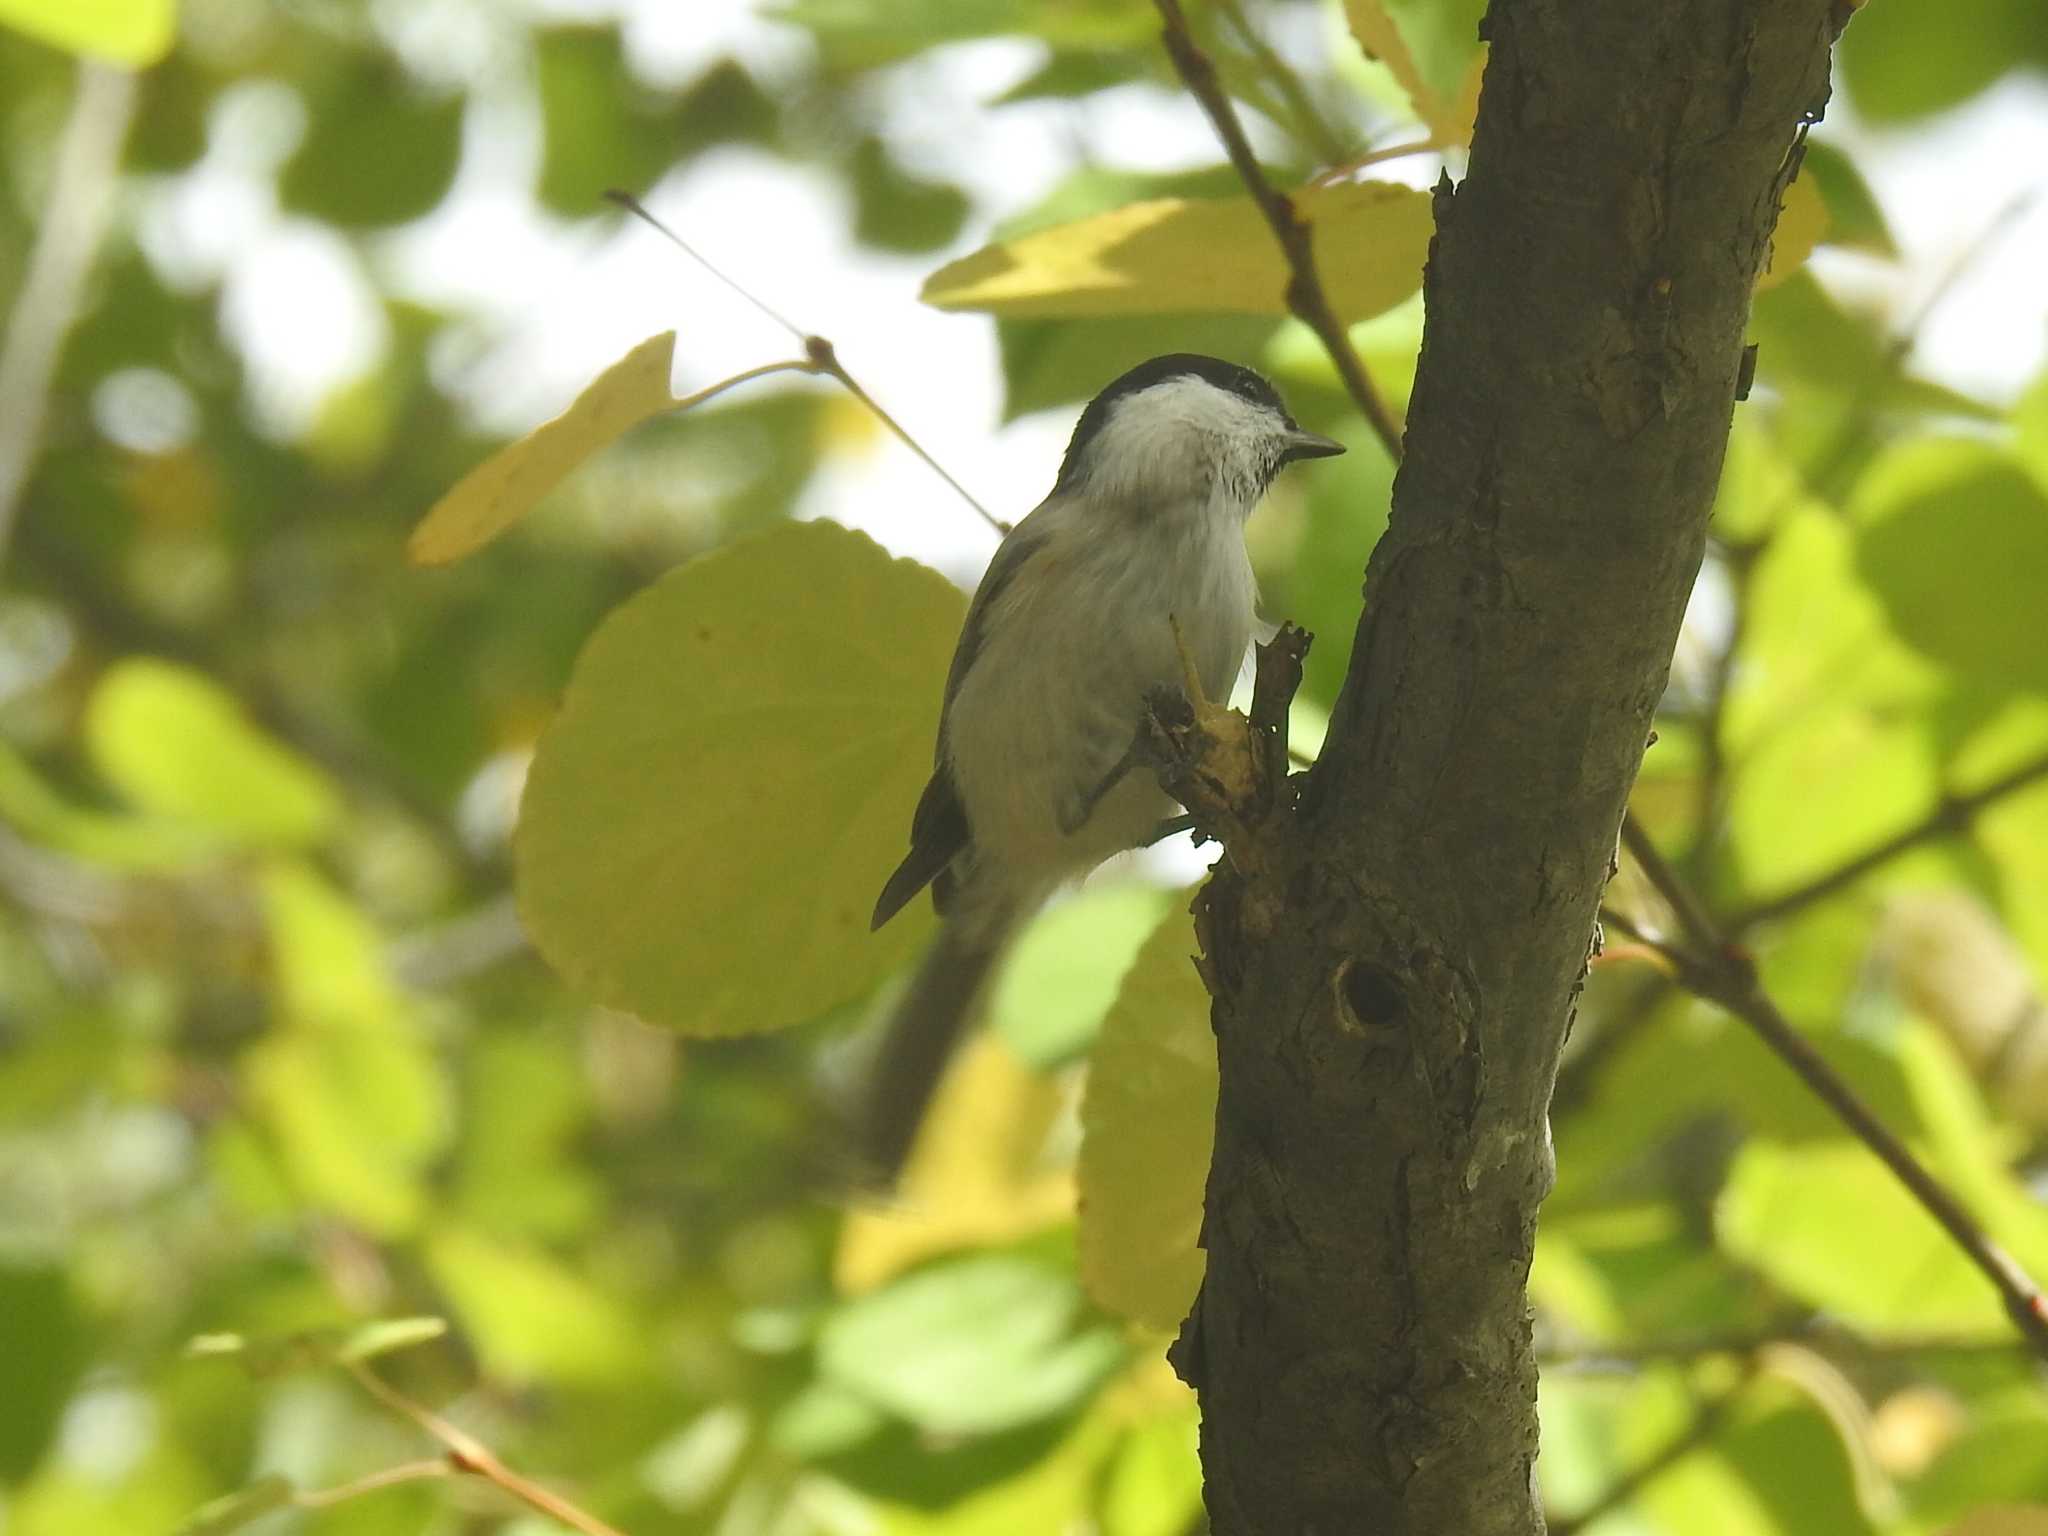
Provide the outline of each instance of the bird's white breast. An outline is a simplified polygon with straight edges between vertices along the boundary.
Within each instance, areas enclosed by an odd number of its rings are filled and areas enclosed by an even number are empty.
[[[1250,637],[1257,591],[1242,537],[1244,511],[1211,498],[1145,508],[1106,506],[1097,498],[1058,498],[1041,505],[1011,536],[1044,540],[990,603],[977,655],[950,706],[947,754],[976,848],[1018,884],[1051,885],[1141,841],[1171,806],[1144,769],[1135,770],[1098,802],[1085,823],[1069,834],[1060,830],[1061,805],[1109,772],[1134,740],[1145,695],[1154,685],[1179,685],[1182,669],[1169,616],[1177,620],[1208,697],[1227,697]],[[1118,518],[1115,527],[1089,526],[1088,519]]]

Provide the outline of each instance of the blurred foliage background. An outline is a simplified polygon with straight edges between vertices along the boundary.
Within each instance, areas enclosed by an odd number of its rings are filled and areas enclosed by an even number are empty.
[[[403,558],[411,525],[512,430],[477,371],[503,318],[455,287],[429,302],[397,259],[502,139],[529,147],[504,218],[607,234],[606,186],[647,189],[742,150],[799,172],[856,248],[927,271],[986,242],[1155,197],[1233,194],[1198,120],[1182,113],[1139,0],[798,0],[743,19],[774,46],[675,67],[648,7],[141,0],[88,6],[7,0],[0,13],[0,912],[0,1532],[534,1532],[554,1526],[478,1480],[427,1477],[434,1444],[349,1375],[355,1358],[628,1533],[1068,1532],[1169,1536],[1200,1529],[1193,1404],[1161,1363],[1161,1325],[1189,1284],[1206,1038],[1171,861],[1111,873],[1033,929],[889,1210],[845,1198],[832,1105],[872,991],[915,934],[819,980],[783,929],[724,913],[742,871],[701,866],[636,941],[785,964],[794,976],[776,1032],[702,1045],[598,1005],[535,958],[513,909],[511,835],[526,767],[584,645],[608,612],[673,567],[731,608],[885,643],[895,612],[865,591],[923,593],[879,702],[927,729],[915,664],[959,611],[935,580],[858,551],[792,588],[774,583],[824,546],[747,540],[824,510],[874,449],[875,428],[828,385],[773,380],[635,431],[474,560],[425,572]],[[1934,136],[1996,96],[2007,121],[2047,113],[2048,16],[2034,0],[1872,0],[1840,46],[1838,110],[1808,149],[1820,254],[1759,297],[1757,392],[1739,412],[1709,557],[1635,809],[1737,930],[1793,1020],[2037,1275],[2048,1274],[2048,641],[2048,373],[2014,395],[1917,374],[1918,331],[2021,221],[1968,232],[1945,270],[1898,271],[1915,207],[1880,205],[1858,167],[1870,131]],[[2048,1502],[2048,1397],[1982,1284],[1872,1159],[1744,1031],[1617,944],[1583,1000],[1556,1105],[1559,1170],[1533,1278],[1545,1358],[1543,1486],[1561,1527],[1663,1533],[2037,1532]],[[1269,313],[1143,313],[1138,303],[952,322],[993,331],[1007,417],[1061,411],[1145,354],[1197,348],[1264,363],[1308,423],[1354,445],[1341,466],[1285,487],[1253,528],[1267,611],[1315,630],[1303,727],[1334,697],[1392,475],[1312,344]],[[1195,18],[1278,173],[1296,179],[1435,132],[1455,171],[1476,0],[1224,0]],[[367,308],[370,345],[307,392],[279,387],[276,359],[331,328],[332,281],[252,301],[222,251],[253,228],[305,231]],[[902,132],[904,104],[955,77],[983,114],[1032,112],[1053,170],[1027,208]],[[1382,388],[1404,402],[1421,321],[1412,299],[1357,332]],[[1107,1014],[1084,1169],[1096,1231],[1074,1232],[1079,1077]],[[779,872],[866,903],[888,860]],[[689,808],[690,777],[625,785],[633,817]],[[1030,485],[996,510],[1014,518],[1049,484],[1064,415],[1052,415]],[[1367,62],[1345,22],[1401,37],[1407,69]],[[723,1032],[705,999],[670,993],[674,1023]],[[1625,869],[1615,902],[1654,926],[1655,904]],[[771,788],[784,740],[742,742]],[[1440,155],[1383,168],[1425,186]],[[594,837],[615,807],[581,798]]]

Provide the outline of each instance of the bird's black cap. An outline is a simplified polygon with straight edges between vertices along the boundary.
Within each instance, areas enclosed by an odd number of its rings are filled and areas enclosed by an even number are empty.
[[[1131,368],[1100,391],[1083,411],[1068,444],[1059,477],[1060,485],[1068,484],[1085,448],[1102,431],[1116,402],[1171,379],[1191,376],[1280,414],[1292,426],[1293,422],[1274,386],[1254,370],[1219,358],[1193,353],[1174,353],[1153,358]]]

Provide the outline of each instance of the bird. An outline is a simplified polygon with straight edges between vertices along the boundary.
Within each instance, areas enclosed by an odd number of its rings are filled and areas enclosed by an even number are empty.
[[[885,1185],[899,1174],[939,1079],[1011,936],[1063,884],[1149,839],[1174,804],[1133,758],[1146,693],[1194,672],[1208,698],[1227,697],[1253,633],[1257,590],[1242,530],[1272,481],[1291,462],[1343,453],[1343,443],[1300,428],[1272,384],[1254,370],[1216,357],[1177,352],[1137,364],[1105,386],[1081,411],[1050,494],[1004,536],[972,598],[946,678],[932,774],[911,818],[910,850],[882,887],[871,922],[877,930],[929,885],[942,923],[895,1008],[867,1081],[859,1131],[867,1171]]]

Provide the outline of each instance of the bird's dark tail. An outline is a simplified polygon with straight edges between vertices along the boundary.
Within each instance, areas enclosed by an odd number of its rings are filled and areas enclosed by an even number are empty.
[[[977,921],[945,921],[889,1021],[866,1087],[859,1130],[867,1173],[883,1187],[893,1184],[907,1157],[945,1069],[984,995],[989,977],[1006,944],[1012,924],[976,914]]]

